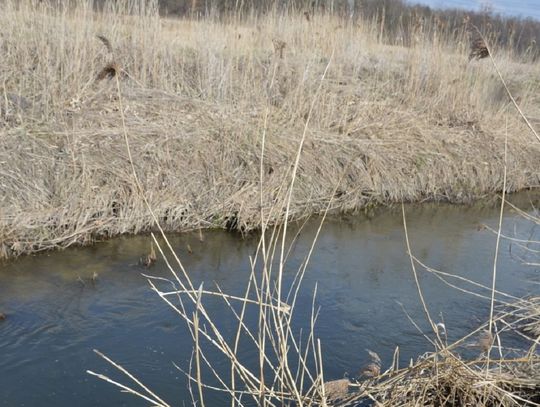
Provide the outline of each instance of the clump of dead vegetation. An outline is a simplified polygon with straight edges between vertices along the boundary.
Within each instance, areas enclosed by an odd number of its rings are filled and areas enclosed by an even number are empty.
[[[540,338],[537,334],[526,338],[532,347],[523,350],[507,349],[493,341],[486,345],[485,334],[481,327],[467,337],[452,344],[444,344],[435,352],[428,352],[403,369],[393,365],[381,374],[367,380],[349,381],[341,387],[338,400],[330,405],[340,407],[360,405],[399,406],[433,405],[438,406],[535,406],[540,402],[540,357],[536,351],[536,347]],[[470,352],[471,347],[478,350],[476,358],[462,356]],[[511,319],[511,313],[502,313],[497,316],[497,320]],[[520,301],[520,310],[525,313],[531,312],[534,308],[523,308],[524,302]],[[528,302],[528,307],[533,307],[532,303]]]
[[[405,406],[426,405],[449,406],[516,406],[537,405],[539,400],[540,384],[540,378],[537,373],[540,368],[540,358],[536,357],[511,359],[496,363],[486,374],[485,361],[465,361],[452,355],[445,356],[441,355],[440,361],[422,360],[416,362],[414,367],[390,374],[379,383],[367,386],[363,394],[356,397],[366,400],[372,398],[381,406]],[[336,404],[343,406],[352,404]]]
[[[531,306],[525,309],[523,316],[526,322],[523,326],[523,330],[527,333],[536,337],[540,337],[540,297],[533,297],[527,300]]]
[[[503,307],[508,314],[507,323],[518,332],[520,332],[523,337],[536,339],[535,348],[540,344],[540,297],[536,296],[530,296],[521,299],[513,303]]]

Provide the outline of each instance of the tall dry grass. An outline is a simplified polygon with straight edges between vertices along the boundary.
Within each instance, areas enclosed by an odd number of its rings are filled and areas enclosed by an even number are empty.
[[[311,329],[301,341],[292,324],[295,301],[309,262],[308,255],[291,285],[283,284],[283,272],[287,264],[287,221],[330,210],[353,210],[375,203],[427,199],[467,200],[503,189],[510,191],[537,185],[540,149],[510,105],[505,88],[485,61],[469,61],[469,36],[464,30],[462,41],[450,41],[434,27],[418,26],[414,43],[407,47],[384,45],[384,24],[340,19],[330,15],[273,14],[234,21],[160,19],[155,3],[141,0],[107,4],[105,13],[94,13],[90,2],[72,2],[61,8],[42,2],[3,0],[0,21],[1,50],[4,56],[0,69],[3,99],[0,141],[0,228],[2,257],[89,242],[93,239],[157,229],[161,232],[206,227],[224,227],[246,231],[259,227],[263,230],[244,299],[195,286],[171,246],[155,244],[172,274],[168,282],[148,276],[152,288],[185,321],[194,341],[192,364],[187,372],[194,400],[203,406],[209,378],[237,406],[248,400],[259,405],[338,405],[368,398],[387,406],[450,402],[476,404],[515,405],[539,383],[515,372],[538,371],[538,357],[463,361],[454,351],[464,340],[447,345],[436,323],[426,336],[433,346],[432,351],[405,370],[395,364],[386,370],[373,354],[369,380],[360,383],[330,382],[324,377],[323,356],[314,331],[316,313],[313,307]],[[532,119],[538,118],[538,65],[517,62],[507,53],[494,49],[500,69],[522,110]],[[204,300],[209,295],[220,297],[238,320],[233,341],[224,338]],[[135,384],[113,383],[155,405],[169,404],[114,361],[102,355]],[[207,350],[212,349],[226,359],[231,372],[227,379],[217,372]],[[247,344],[259,355],[255,370],[242,359],[239,347]],[[257,324],[248,326],[245,316],[249,309],[255,309]],[[506,320],[507,315],[492,318],[476,332]],[[491,349],[494,337],[490,331],[480,346]],[[493,301],[494,287],[484,287],[486,299]],[[415,279],[418,262],[410,252]],[[99,75],[114,62],[114,73]],[[500,149],[508,134],[508,152]],[[521,310],[512,315],[531,315]]]
[[[262,406],[293,405],[328,405],[323,371],[321,345],[314,333],[316,310],[312,307],[310,331],[304,337],[293,331],[292,321],[298,294],[315,245],[325,217],[323,217],[311,247],[291,284],[284,284],[284,272],[291,247],[287,232],[290,207],[301,155],[314,105],[315,98],[311,105],[297,150],[291,172],[284,185],[283,199],[273,205],[270,211],[285,212],[283,224],[268,228],[271,215],[265,215],[261,204],[260,213],[262,232],[256,252],[250,259],[251,271],[243,297],[230,296],[222,292],[219,287],[213,291],[205,291],[202,284],[196,290],[187,271],[171,245],[149,201],[143,196],[144,203],[165,243],[162,247],[152,233],[153,239],[171,274],[169,279],[147,275],[150,286],[166,304],[170,306],[185,323],[191,334],[194,344],[189,370],[175,366],[187,376],[193,405],[205,406],[205,393],[209,390],[222,392],[229,397],[231,406],[243,406],[247,401]],[[105,375],[91,371],[86,372],[157,406],[166,406],[170,405],[118,363],[96,350],[97,354],[135,383],[126,385]],[[232,312],[238,323],[235,335],[231,339],[217,326],[223,308],[219,308],[217,313],[207,309],[202,297],[219,296],[224,302],[224,306]],[[125,146],[135,184],[141,194],[145,192],[135,169],[129,136],[126,125],[119,79],[115,75],[117,88],[118,104],[121,114]],[[209,357],[213,348],[230,366],[230,375],[225,376],[222,365]],[[259,171],[261,186],[259,190],[262,201],[264,162],[260,159]],[[258,366],[250,364],[247,348],[258,356]],[[263,132],[260,155],[264,157],[266,136]],[[252,313],[251,308],[255,311],[255,324],[249,322],[246,316]],[[203,380],[203,370],[216,384]],[[325,79],[326,69],[320,83]],[[326,214],[331,203],[325,209]]]
[[[408,47],[386,45],[384,27],[376,21],[355,21],[326,14],[302,15],[273,13],[223,21],[160,18],[155,2],[140,0],[106,3],[103,14],[94,12],[91,0],[60,3],[3,0],[0,18],[0,47],[3,57],[0,66],[0,258],[95,241],[124,233],[141,233],[155,228],[133,181],[122,142],[122,127],[112,72],[119,72],[126,126],[129,131],[135,168],[146,196],[166,232],[218,226],[244,231],[260,228],[260,210],[272,215],[271,223],[283,221],[284,213],[270,211],[279,199],[310,109],[312,113],[288,215],[293,220],[321,212],[332,198],[337,180],[341,180],[331,209],[349,211],[380,203],[431,199],[464,202],[502,189],[500,143],[507,120],[510,137],[508,156],[508,191],[538,185],[540,150],[510,107],[505,91],[486,60],[468,62],[470,33],[465,29],[457,42],[427,23],[413,27],[415,42]],[[502,74],[534,126],[539,121],[539,65],[514,61],[510,52],[494,49]],[[262,132],[266,134],[263,177],[259,177]],[[97,36],[108,39],[110,51]],[[109,66],[101,81],[95,79]],[[326,80],[319,81],[327,66]]]

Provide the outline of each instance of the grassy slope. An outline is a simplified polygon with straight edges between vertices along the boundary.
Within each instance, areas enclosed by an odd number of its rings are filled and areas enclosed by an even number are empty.
[[[150,230],[153,224],[133,181],[125,144],[115,80],[95,82],[96,73],[113,57],[130,76],[120,79],[127,130],[137,171],[147,197],[166,230],[233,226],[245,229],[257,228],[261,205],[267,212],[285,197],[284,187],[312,104],[313,108],[292,201],[292,217],[297,218],[323,210],[333,195],[333,207],[342,211],[401,200],[441,199],[462,202],[502,189],[502,159],[505,130],[508,125],[509,147],[508,190],[538,185],[540,149],[511,107],[488,60],[467,62],[469,40],[464,29],[462,42],[449,44],[436,27],[417,26],[416,42],[410,49],[386,45],[378,26],[368,23],[344,21],[330,16],[313,16],[309,22],[302,16],[268,16],[237,23],[160,19],[149,9],[134,17],[115,12],[96,14],[82,3],[75,9],[63,11],[7,0],[0,15],[0,92],[2,96],[0,123],[0,258],[52,248],[90,242],[95,238]],[[540,65],[514,61],[507,52],[498,49],[495,58],[526,114],[538,125],[540,117]],[[261,143],[263,132],[266,136],[261,195],[260,175]],[[103,33],[114,47],[112,56],[95,37]],[[272,39],[286,42],[283,58],[275,54]],[[283,212],[275,211],[273,220],[280,221]],[[320,78],[328,64],[328,71],[323,82]]]

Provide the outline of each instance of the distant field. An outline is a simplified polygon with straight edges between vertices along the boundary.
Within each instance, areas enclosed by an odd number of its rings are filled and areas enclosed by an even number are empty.
[[[143,194],[166,231],[181,231],[199,228],[226,228],[247,231],[259,228],[261,210],[274,222],[284,221],[282,206],[301,137],[306,134],[291,205],[291,218],[298,219],[322,211],[329,204],[334,211],[349,211],[401,201],[442,200],[464,202],[502,190],[503,158],[505,133],[509,140],[508,191],[539,186],[540,147],[514,110],[489,59],[468,61],[474,29],[465,22],[457,33],[434,20],[411,21],[407,29],[411,34],[411,43],[390,41],[382,21],[345,19],[325,13],[271,12],[263,16],[198,19],[160,17],[155,7],[126,2],[125,8],[110,5],[98,14],[83,0],[64,10],[41,2],[3,0],[0,18],[0,229],[0,259],[88,242],[121,234],[148,232],[156,226],[144,203]],[[540,122],[540,64],[508,48],[494,47],[493,55],[519,105],[536,127]],[[125,141],[127,137],[142,191],[135,184]]]

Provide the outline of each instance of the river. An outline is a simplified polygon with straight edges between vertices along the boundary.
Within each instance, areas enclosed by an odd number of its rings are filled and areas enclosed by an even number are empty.
[[[175,406],[190,405],[185,377],[172,363],[187,369],[192,349],[191,338],[184,324],[149,288],[143,272],[165,277],[170,276],[162,260],[148,271],[136,265],[138,257],[147,251],[150,237],[141,236],[115,239],[84,248],[77,248],[20,259],[0,266],[0,311],[8,316],[0,325],[0,406],[141,406],[146,404],[85,373],[89,369],[119,378],[118,374],[91,350],[98,349],[120,363]],[[314,288],[318,286],[316,303],[320,310],[316,333],[323,345],[326,379],[342,378],[346,371],[353,376],[368,359],[367,348],[381,355],[383,367],[390,365],[395,346],[400,346],[400,362],[405,363],[432,348],[406,317],[407,312],[423,329],[427,329],[405,246],[401,211],[398,207],[377,211],[369,216],[355,215],[329,219],[324,226],[309,268],[296,310],[295,329],[308,327]],[[407,205],[407,218],[413,253],[429,266],[490,285],[496,235],[480,225],[497,226],[498,209],[494,201],[468,207],[442,204]],[[204,232],[204,242],[196,233],[173,236],[172,241],[196,285],[204,281],[206,290],[217,284],[226,292],[240,295],[245,287],[249,270],[249,257],[256,249],[257,238],[242,239],[225,231]],[[489,316],[489,302],[451,288],[433,275],[419,269],[421,283],[430,312],[447,326],[449,340],[455,340],[476,327]],[[520,248],[503,239],[501,243],[497,287],[505,292],[519,296],[538,293],[540,280],[537,269],[522,264]],[[286,271],[286,280],[291,278],[307,252],[319,221],[316,217],[305,225],[294,247]],[[503,228],[507,234],[540,239],[537,229],[513,213],[506,212]],[[223,311],[218,323],[226,336],[234,332],[234,318]],[[512,198],[522,207],[530,209],[528,192]],[[207,405],[224,405],[220,394],[208,394]],[[208,308],[219,316],[223,306],[209,298]],[[258,355],[251,355],[255,364]],[[218,369],[228,369],[218,363]]]

